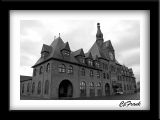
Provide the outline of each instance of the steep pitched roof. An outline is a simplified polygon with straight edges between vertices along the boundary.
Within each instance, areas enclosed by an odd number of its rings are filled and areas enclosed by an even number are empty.
[[[69,51],[71,51],[69,46],[68,42],[64,43],[64,46],[61,48]]]
[[[114,49],[110,40],[106,41],[103,43],[107,48],[110,48],[114,50]]]
[[[79,56],[77,55],[85,56],[83,49],[82,48],[74,52],[73,53],[74,56]]]
[[[44,52],[49,52],[47,53],[51,52],[51,48],[52,50],[51,46],[49,46],[45,44],[44,43],[41,51],[41,53]]]
[[[88,58],[93,59],[91,52],[87,52],[89,53],[85,53],[85,57]]]
[[[61,54],[60,55],[60,50],[64,47],[64,43],[62,39],[59,37],[55,39],[51,44],[51,46],[50,44],[51,49],[50,53],[47,59],[46,60],[53,57],[54,58],[58,58],[62,59],[63,58]],[[31,67],[33,67],[38,64],[39,64],[44,61],[44,59],[40,57],[36,63]]]
[[[88,53],[91,52],[93,58],[95,58],[97,56],[99,58],[103,58],[107,59],[103,53],[100,49],[96,42],[95,42],[88,52]]]
[[[116,60],[115,58],[115,63],[119,65],[122,65]]]

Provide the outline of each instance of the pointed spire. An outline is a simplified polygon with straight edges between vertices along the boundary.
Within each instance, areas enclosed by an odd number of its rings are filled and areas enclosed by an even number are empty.
[[[59,32],[59,36],[60,38],[60,34]]]
[[[103,35],[100,28],[100,23],[97,23],[97,34],[96,35],[97,39],[103,39]]]
[[[103,35],[100,29],[100,23],[97,23],[97,28],[96,41],[99,47],[102,47],[103,43],[104,39],[103,41]]]

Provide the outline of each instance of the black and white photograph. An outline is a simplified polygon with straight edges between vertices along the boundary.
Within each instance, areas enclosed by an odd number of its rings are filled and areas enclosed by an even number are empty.
[[[12,52],[17,54],[14,60],[19,65],[14,72],[18,72],[18,74],[14,75],[16,79],[13,84],[11,93],[15,100],[14,101],[13,106],[18,104],[18,109],[26,108],[27,109],[31,108],[32,109],[40,108],[45,109],[49,106],[49,109],[58,109],[70,107],[69,109],[75,109],[75,107],[83,110],[86,106],[89,109],[107,109],[109,110],[116,109],[120,110],[125,109],[133,110],[132,109],[140,110],[138,109],[149,109],[149,100],[150,96],[149,89],[149,84],[150,80],[144,75],[146,66],[146,54],[148,50],[146,47],[149,41],[148,37],[149,29],[149,13],[147,10],[131,11],[133,10],[123,11],[101,10],[97,11],[96,10],[80,11],[60,11],[56,10],[44,11],[34,11],[20,10],[22,11],[11,10],[10,13],[11,37],[13,42],[14,49]],[[15,38],[17,42],[14,41]]]

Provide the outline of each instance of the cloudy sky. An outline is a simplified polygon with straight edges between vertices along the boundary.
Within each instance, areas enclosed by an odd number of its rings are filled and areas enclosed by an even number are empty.
[[[74,51],[78,49],[83,48],[84,52],[87,52],[96,40],[97,24],[97,22],[100,22],[101,30],[103,34],[104,38],[104,41],[111,40],[113,46],[115,50],[115,54],[116,58],[120,63],[132,68],[136,78],[138,82],[140,78],[140,22],[139,20],[125,19],[118,20],[108,19],[103,16],[102,19],[62,19],[62,17],[58,17],[56,16],[49,19],[33,19],[21,20],[20,23],[20,74],[23,75],[27,75],[31,76],[33,71],[31,67],[33,65],[34,65],[40,56],[41,48],[42,50],[42,45],[45,44],[50,45],[54,39],[55,36],[58,37],[60,32],[60,35],[64,42],[69,42],[70,47],[72,51]]]

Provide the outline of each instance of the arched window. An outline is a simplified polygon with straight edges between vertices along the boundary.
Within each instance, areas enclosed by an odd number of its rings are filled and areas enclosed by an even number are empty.
[[[81,68],[81,75],[84,76],[85,76],[85,69],[83,68]]]
[[[39,95],[41,92],[41,81],[38,82],[38,86],[37,91]]]
[[[47,94],[49,93],[49,81],[47,79],[45,82],[45,89],[44,93]]]
[[[92,82],[91,81],[89,85],[90,91],[90,96],[95,96],[95,94],[94,83]]]
[[[29,90],[30,84],[28,82],[27,87],[27,92],[29,92]]]
[[[93,77],[93,70],[90,70],[90,77]]]
[[[68,74],[72,74],[73,72],[73,67],[70,65],[68,69]]]
[[[82,96],[86,96],[86,84],[83,80],[80,84],[80,95]]]
[[[43,67],[41,65],[40,69],[39,74],[42,74],[43,70]]]
[[[94,83],[92,82],[90,82],[89,87],[94,87]]]
[[[86,88],[86,84],[83,80],[80,84],[80,89],[85,89]]]
[[[64,64],[60,64],[62,65],[59,65],[59,72],[64,73],[66,72],[66,68]]]
[[[24,84],[22,84],[22,95],[24,92]]]
[[[50,63],[47,64],[46,72],[49,72],[50,68]]]
[[[33,76],[36,76],[36,69],[34,69]]]
[[[35,87],[35,83],[33,81],[32,86],[32,93],[34,93]]]

